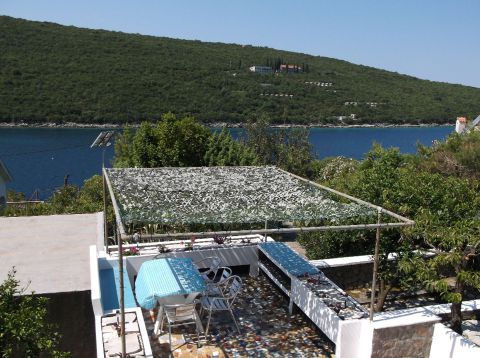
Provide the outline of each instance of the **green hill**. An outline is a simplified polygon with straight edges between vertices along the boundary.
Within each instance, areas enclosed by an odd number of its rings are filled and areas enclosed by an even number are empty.
[[[345,118],[344,123],[434,123],[452,122],[457,115],[474,115],[480,112],[480,89],[471,87],[429,81],[334,59],[259,47],[181,40],[62,26],[55,24],[29,21],[0,16],[0,121],[108,123],[135,122],[160,118],[161,114],[170,111],[180,115],[191,114],[204,122],[244,122],[265,112],[276,123],[339,123],[338,116],[356,115],[356,120]],[[255,74],[248,70],[251,65],[268,65],[290,64],[303,67],[300,73]],[[321,86],[329,82],[332,86]]]

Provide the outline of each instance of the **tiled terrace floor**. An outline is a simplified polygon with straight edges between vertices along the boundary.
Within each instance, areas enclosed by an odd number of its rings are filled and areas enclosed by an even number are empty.
[[[201,339],[203,346],[197,350],[196,341],[196,335],[194,329],[187,326],[174,328],[173,344],[182,346],[174,351],[174,357],[212,357],[212,352],[217,351],[220,357],[334,357],[332,343],[309,321],[301,314],[288,315],[288,303],[276,287],[262,275],[256,278],[245,277],[242,293],[237,297],[235,313],[242,331],[239,335],[228,313],[218,313],[213,315],[208,341]],[[152,349],[155,357],[168,357],[168,335],[164,335],[157,338],[151,338]],[[145,320],[150,337],[153,330],[153,318],[148,311],[144,311]],[[204,316],[202,320],[204,327],[208,318]]]

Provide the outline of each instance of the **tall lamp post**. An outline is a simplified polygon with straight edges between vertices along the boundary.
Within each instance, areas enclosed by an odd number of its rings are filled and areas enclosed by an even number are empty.
[[[107,208],[106,191],[105,164],[105,149],[110,146],[115,132],[113,131],[102,131],[97,137],[91,145],[90,148],[102,148],[102,168],[103,190],[104,214],[104,242],[107,253],[108,251],[108,233],[106,213]],[[123,260],[122,237],[115,231],[115,236],[117,236],[118,244],[119,285],[120,291],[120,310],[121,322],[120,330],[122,354],[121,357],[126,358],[125,324],[125,314],[124,293],[123,270]]]
[[[110,146],[115,132],[113,131],[102,131],[97,137],[91,145],[90,148],[102,148],[102,167],[103,189],[103,193],[104,215],[104,244],[108,253],[108,232],[106,216],[107,203],[106,200],[106,185],[105,178],[103,174],[103,170],[105,167],[105,152],[106,148]]]
[[[91,145],[90,148],[102,148],[102,170],[105,166],[105,152],[106,148],[110,146],[112,144],[111,141],[112,140],[115,133],[114,131],[102,131],[97,137]]]

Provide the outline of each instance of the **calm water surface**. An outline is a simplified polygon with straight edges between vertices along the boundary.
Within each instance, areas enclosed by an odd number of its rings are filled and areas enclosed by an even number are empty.
[[[90,149],[89,146],[102,129],[38,128],[0,128],[0,158],[4,161],[15,180],[7,186],[12,189],[25,192],[29,197],[37,188],[43,198],[49,197],[56,187],[63,185],[64,177],[68,174],[70,183],[81,185],[84,180],[95,174],[101,174],[102,154],[102,149]],[[415,153],[417,142],[430,146],[433,140],[441,140],[453,131],[453,127],[405,127],[401,128],[313,128],[310,132],[310,138],[315,154],[319,158],[340,155],[360,159],[371,147],[373,142],[379,142],[385,147],[398,147],[403,153]],[[108,166],[113,156],[113,145],[105,150],[105,159]],[[232,135],[236,137],[242,135],[242,129],[231,129]]]

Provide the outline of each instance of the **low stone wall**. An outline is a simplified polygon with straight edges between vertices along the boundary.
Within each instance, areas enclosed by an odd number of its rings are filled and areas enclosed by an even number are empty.
[[[375,329],[373,333],[372,352],[371,358],[395,358],[399,357],[426,358],[430,356],[430,349],[434,330],[434,326],[430,323],[422,323],[422,324],[394,327],[388,327],[380,329]]]
[[[348,266],[326,267],[321,267],[322,272],[330,279],[336,284],[343,289],[347,290],[368,287],[370,287],[372,279],[373,267],[373,263],[369,262],[367,263],[353,264]]]

